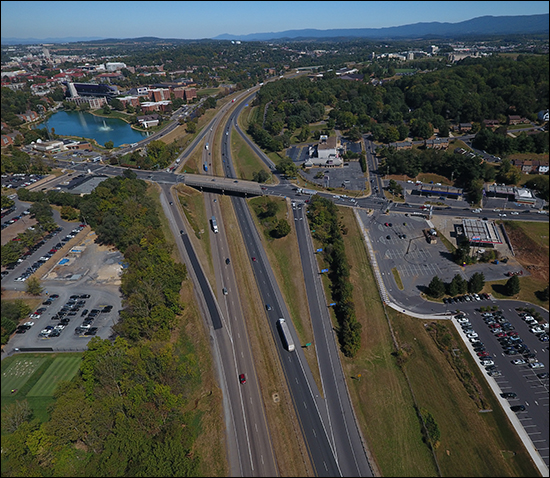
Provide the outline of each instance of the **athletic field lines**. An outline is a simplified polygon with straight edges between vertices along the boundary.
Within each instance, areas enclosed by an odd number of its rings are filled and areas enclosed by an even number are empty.
[[[1,391],[2,396],[10,395],[14,389],[21,389],[42,363],[46,362],[46,357],[21,356],[20,358],[12,363],[4,370],[2,370]]]
[[[81,357],[76,357],[57,357],[54,361],[48,368],[34,386],[28,393],[27,396],[52,396],[57,385],[60,381],[69,380],[77,373],[81,361]]]

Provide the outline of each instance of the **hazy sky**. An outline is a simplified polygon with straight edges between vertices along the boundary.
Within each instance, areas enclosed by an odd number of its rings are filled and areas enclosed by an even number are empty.
[[[500,16],[540,14],[549,12],[549,1],[452,1],[448,2],[416,1],[333,1],[250,1],[214,1],[210,2],[194,1],[32,1],[1,1],[1,38],[53,38],[76,37],[129,38],[145,36],[188,39],[211,38],[224,33],[237,35],[311,28],[323,30],[341,28],[379,28],[433,21],[455,23],[486,15]]]

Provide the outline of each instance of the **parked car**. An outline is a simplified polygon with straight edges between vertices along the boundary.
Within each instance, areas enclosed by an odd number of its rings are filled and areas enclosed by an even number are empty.
[[[517,394],[513,392],[504,392],[506,393],[502,393],[499,395],[503,398],[509,399],[513,399],[517,398]]]
[[[524,405],[514,405],[516,406],[511,406],[510,409],[514,412],[518,412],[525,411],[525,409],[526,409]]]

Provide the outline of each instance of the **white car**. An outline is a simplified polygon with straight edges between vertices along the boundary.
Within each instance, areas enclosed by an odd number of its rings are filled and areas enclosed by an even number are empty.
[[[466,336],[469,338],[477,338],[478,336],[478,334],[477,333],[472,331],[472,332],[467,333]]]
[[[515,359],[511,361],[512,364],[517,365],[521,364],[525,364],[527,362],[524,359],[520,358],[516,359]]]
[[[520,214],[516,211],[513,211],[509,214],[514,215],[518,215]]]
[[[28,321],[24,323],[25,326],[29,326],[29,327],[34,325],[34,322],[30,321]]]
[[[499,216],[501,217],[505,217],[508,215],[505,213],[499,213]]]
[[[530,328],[530,332],[531,332],[536,335],[541,333],[545,332],[545,330],[544,328],[539,326],[535,326]]]
[[[529,367],[533,369],[537,369],[544,368],[544,364],[540,362],[534,362],[536,363],[531,363],[530,362]]]
[[[465,317],[462,317],[457,319],[457,321],[460,323],[464,323],[469,322],[469,319]]]
[[[492,360],[483,359],[482,361],[481,359],[481,365],[484,366],[489,366],[494,365],[494,361]]]

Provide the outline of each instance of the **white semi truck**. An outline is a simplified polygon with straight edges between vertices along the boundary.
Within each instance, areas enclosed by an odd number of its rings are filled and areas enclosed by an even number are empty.
[[[289,352],[290,352],[294,351],[295,347],[290,331],[286,322],[283,317],[278,319],[278,324],[281,330],[285,347]]]

